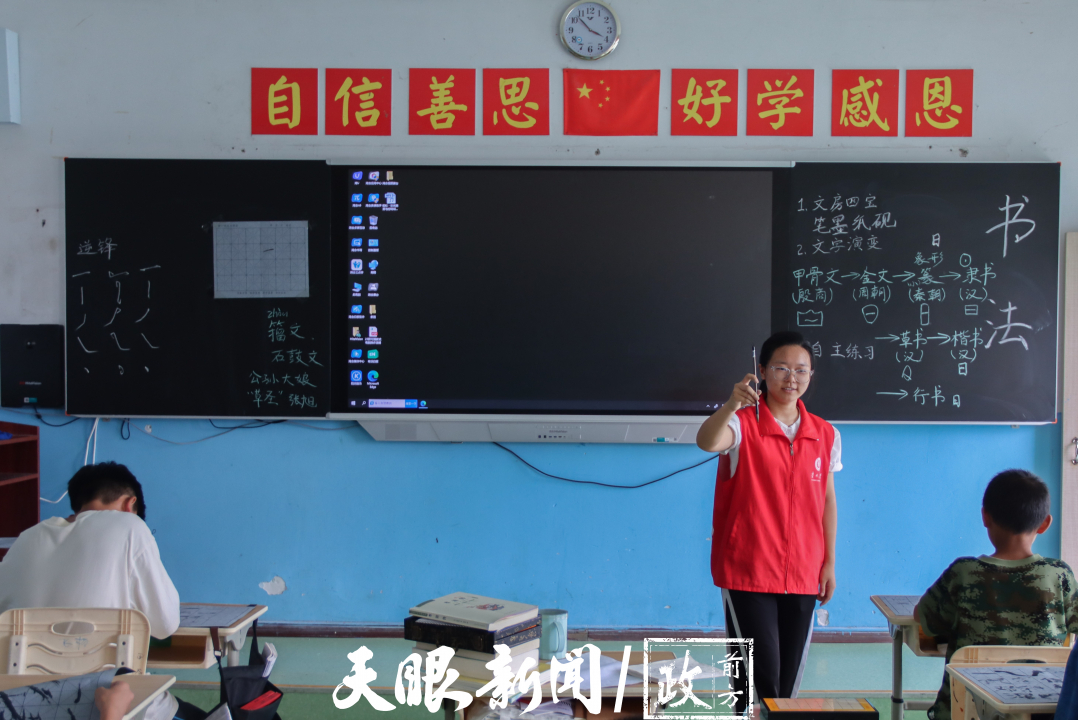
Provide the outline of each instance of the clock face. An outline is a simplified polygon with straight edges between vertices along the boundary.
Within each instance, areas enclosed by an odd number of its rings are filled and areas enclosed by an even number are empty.
[[[614,49],[620,39],[620,23],[614,11],[604,3],[586,0],[572,4],[562,18],[561,35],[562,42],[571,53],[580,58],[593,60],[605,56]]]

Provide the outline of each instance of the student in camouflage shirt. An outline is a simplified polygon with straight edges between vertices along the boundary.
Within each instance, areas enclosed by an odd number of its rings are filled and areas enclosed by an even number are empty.
[[[948,645],[947,663],[958,648],[973,645],[1062,645],[1068,633],[1078,632],[1078,586],[1071,568],[1062,561],[1043,557],[1032,552],[1033,541],[1051,525],[1050,499],[1047,487],[1036,475],[1024,470],[1007,470],[994,477],[984,493],[982,519],[996,552],[990,556],[959,558],[944,572],[919,601],[914,613],[925,633]],[[934,720],[951,720],[950,682],[945,672],[941,689],[928,716]]]

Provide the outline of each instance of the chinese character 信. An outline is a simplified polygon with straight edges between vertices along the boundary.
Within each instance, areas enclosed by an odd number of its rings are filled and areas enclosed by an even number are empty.
[[[522,112],[522,106],[535,111],[539,111],[539,104],[533,101],[525,101],[530,90],[530,77],[519,77],[515,78],[499,78],[499,94],[502,105],[501,114],[505,121],[514,128],[525,129],[533,127],[537,121],[535,117]],[[499,111],[495,110],[493,114],[493,122],[496,126],[499,121]],[[509,113],[510,109],[514,117],[510,117]],[[517,119],[522,114],[524,119]]]
[[[766,98],[772,109],[759,112],[760,119],[777,116],[776,120],[770,123],[771,127],[776,130],[784,126],[786,114],[790,113],[801,114],[801,107],[787,107],[791,101],[803,97],[805,93],[799,88],[793,88],[798,78],[793,74],[786,83],[786,87],[782,88],[783,80],[775,80],[775,89],[773,89],[769,81],[763,81],[767,92],[757,94],[757,106],[762,105]]]
[[[859,76],[857,85],[852,88],[844,88],[842,92],[842,105],[840,119],[841,124],[862,128],[875,123],[884,131],[889,131],[889,126],[886,119],[881,119],[878,114],[879,94],[871,92],[874,85],[882,86],[882,80],[866,81],[863,76]]]
[[[269,86],[268,99],[269,125],[287,125],[290,129],[299,125],[301,116],[300,93],[300,86],[298,82],[288,83],[286,76],[282,75],[277,81]],[[291,96],[277,93],[288,89]],[[288,115],[291,109],[291,114],[287,117],[277,117]]]
[[[353,81],[351,77],[347,77],[340,87],[335,96],[334,101],[343,100],[342,115],[342,126],[347,126],[349,122],[349,92],[359,95],[360,109],[354,113],[355,119],[360,127],[375,127],[380,116],[380,111],[375,107],[374,96],[374,91],[383,88],[382,83],[370,81],[367,77],[362,77],[362,83],[353,86]]]
[[[682,106],[684,117],[683,122],[694,120],[698,125],[704,123],[709,128],[715,127],[721,119],[722,104],[731,102],[732,98],[727,95],[722,95],[721,90],[727,85],[726,81],[719,79],[707,81],[706,85],[710,88],[710,96],[703,100],[703,88],[697,84],[695,77],[691,77],[688,84],[685,97],[678,100],[678,104]],[[701,104],[712,107],[712,117],[705,123],[698,111]]]
[[[450,90],[454,85],[455,76],[451,75],[443,82],[438,82],[437,78],[432,76],[429,88],[433,91],[430,106],[416,112],[421,117],[429,116],[432,128],[438,130],[451,128],[455,120],[455,112],[464,112],[468,110],[467,106],[456,103],[451,96]]]
[[[961,115],[963,108],[952,103],[952,84],[950,75],[938,78],[926,77],[924,81],[922,99],[922,111],[914,114],[916,125],[920,127],[923,114],[925,122],[934,128],[944,130],[955,127],[959,122],[958,118],[948,114],[945,120],[943,113],[948,110]]]

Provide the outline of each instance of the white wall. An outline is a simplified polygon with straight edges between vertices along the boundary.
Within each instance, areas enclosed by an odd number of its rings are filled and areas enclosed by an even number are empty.
[[[1078,209],[1068,200],[1078,160],[1072,126],[1078,110],[1072,72],[1078,3],[1056,0],[1022,4],[1007,0],[767,0],[748,2],[615,0],[625,30],[618,50],[597,64],[572,59],[557,40],[556,23],[568,0],[397,0],[393,2],[362,0],[136,2],[132,0],[12,0],[0,5],[0,25],[20,33],[23,124],[0,127],[0,322],[62,322],[62,157],[103,157],[391,159],[402,162],[501,160],[535,162],[826,160],[954,160],[968,150],[968,161],[1053,160],[1063,161],[1062,230],[1078,228]],[[809,138],[753,138],[697,139],[669,136],[669,69],[673,67],[810,67],[816,70],[816,136]],[[831,68],[975,68],[974,138],[947,140],[905,139],[899,138],[841,139],[829,137]],[[394,125],[392,138],[250,136],[249,69],[253,66],[304,67],[388,67],[394,69]],[[425,67],[550,67],[552,136],[531,138],[407,136],[407,69]],[[561,136],[561,68],[663,69],[659,137],[593,139]]]

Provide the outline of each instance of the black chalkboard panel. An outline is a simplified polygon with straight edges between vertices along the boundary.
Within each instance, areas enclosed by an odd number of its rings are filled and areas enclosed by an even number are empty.
[[[329,408],[329,179],[328,165],[318,161],[246,161],[69,159],[65,163],[66,211],[67,409],[70,414],[124,416],[271,417],[324,416]]]
[[[774,326],[800,330],[815,347],[817,368],[809,408],[829,420],[941,422],[1054,422],[1056,413],[1057,310],[1059,254],[1059,165],[1047,164],[798,164],[792,171],[789,215],[791,231],[782,248],[776,247],[772,302]]]

